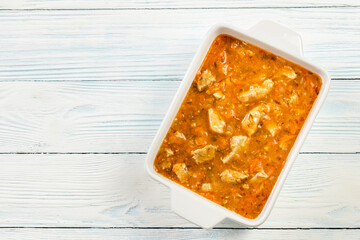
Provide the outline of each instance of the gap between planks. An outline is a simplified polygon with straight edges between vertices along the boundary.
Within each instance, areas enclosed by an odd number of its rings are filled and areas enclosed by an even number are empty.
[[[17,0],[15,1],[4,1],[4,3],[0,3],[0,8],[6,9],[27,10],[37,9],[44,10],[95,10],[101,10],[105,9],[114,10],[121,10],[125,9],[142,10],[146,9],[153,10],[165,10],[188,9],[224,9],[271,8],[289,8],[293,7],[304,8],[318,7],[316,8],[351,7],[355,7],[359,6],[359,2],[355,0],[345,0],[340,2],[336,0],[324,0],[318,1],[304,0],[299,2],[279,0],[272,1],[260,0],[253,1],[249,0],[240,1],[232,0],[220,1],[222,0],[198,0],[200,1],[185,0],[179,1],[169,0],[149,0],[145,1],[141,0],[126,1],[112,0],[99,0],[95,1],[81,0],[76,1],[66,0],[49,1],[43,0]]]
[[[6,83],[23,82],[27,83],[32,82],[36,82],[43,83],[41,82],[48,83],[46,82],[51,83],[55,82],[60,83],[84,82],[82,83],[90,82],[94,82],[98,83],[105,82],[166,82],[170,81],[175,82],[180,82],[184,79],[180,78],[175,78],[173,79],[138,79],[118,80],[111,79],[107,80],[1,80],[0,78],[0,83]],[[360,81],[360,77],[358,78],[331,78],[331,81]]]
[[[123,229],[156,230],[156,229],[161,230],[179,229],[180,230],[194,230],[203,229],[200,227],[95,227],[88,227],[84,226],[84,227],[80,226],[76,227],[61,227],[49,226],[39,227],[33,226],[35,227],[21,226],[5,226],[7,227],[0,226],[0,229],[70,229],[68,230],[75,229],[102,229],[106,230],[113,229]],[[209,230],[255,230],[253,231],[260,230],[272,230],[276,231],[281,230],[295,230],[293,231],[300,230],[360,230],[360,227],[327,227],[329,228],[323,227],[309,227],[287,228],[281,228],[275,227],[271,228],[267,227],[258,227],[254,228],[246,227],[215,227]]]
[[[0,152],[0,155],[50,155],[67,155],[65,154],[72,155],[76,155],[80,154],[85,155],[103,155],[101,154],[108,155],[144,155],[148,153],[146,152],[133,152],[129,151],[131,152]],[[299,152],[299,154],[329,154],[336,155],[336,154],[340,155],[347,154],[360,154],[360,152]]]
[[[35,9],[29,8],[6,8],[0,9],[0,13],[2,11],[105,11],[147,11],[171,10],[218,10],[254,9],[305,9],[328,8],[359,8],[360,6],[356,5],[325,5],[313,6],[310,5],[306,6],[275,6],[253,7],[249,6],[239,7],[126,7],[120,8],[122,7],[107,8],[109,7],[101,8],[33,8]]]

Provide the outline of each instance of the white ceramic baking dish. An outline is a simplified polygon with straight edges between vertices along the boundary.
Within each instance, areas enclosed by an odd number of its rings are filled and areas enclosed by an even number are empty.
[[[320,108],[324,101],[328,92],[330,84],[330,77],[324,69],[308,61],[303,57],[302,42],[301,37],[295,32],[283,26],[268,20],[264,20],[247,30],[240,30],[232,26],[225,24],[219,24],[214,26],[208,31],[193,60],[176,94],[155,138],[149,150],[145,163],[147,171],[150,176],[168,186],[171,190],[171,196],[172,210],[179,215],[196,224],[204,228],[211,228],[224,219],[228,218],[247,226],[256,226],[262,224],[269,215],[272,208],[286,178],[310,129]],[[317,99],[312,108],[300,132],[292,149],[289,154],[285,165],[260,215],[255,219],[248,219],[217,204],[176,183],[157,173],[153,167],[154,160],[160,146],[170,127],[175,116],[193,81],[195,76],[203,61],[214,39],[221,34],[226,34],[248,42],[297,64],[319,75],[322,79],[322,87]]]

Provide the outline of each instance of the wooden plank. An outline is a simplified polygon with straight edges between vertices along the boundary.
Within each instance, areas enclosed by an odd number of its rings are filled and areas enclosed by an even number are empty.
[[[0,227],[20,226],[25,227],[124,227],[196,227],[170,210],[170,193],[168,188],[150,178],[144,171],[144,163],[145,155],[132,154],[128,155],[124,154],[115,155],[111,154],[74,154],[70,155],[56,154],[0,154],[1,165],[0,172],[0,214],[1,220]],[[270,216],[262,228],[343,228],[360,228],[360,193],[355,190],[360,188],[360,154],[303,154],[298,157]],[[219,227],[242,227],[226,219]]]
[[[0,17],[0,43],[2,47],[0,57],[0,81],[32,81],[107,80],[181,80],[205,32],[215,23],[228,22],[245,29],[259,21],[259,16],[264,19],[270,19],[286,25],[303,35],[305,56],[314,62],[326,66],[333,78],[360,78],[360,63],[357,58],[360,47],[359,34],[360,8],[321,8],[271,9],[236,9],[156,10],[119,10],[77,11],[2,11]]]
[[[0,82],[0,152],[141,152],[145,152],[153,139],[179,85],[179,81],[118,81],[114,82]],[[360,86],[360,81],[346,80],[333,81],[329,95],[302,149],[303,152],[360,152],[360,100],[359,96]]]
[[[125,1],[117,0],[98,0],[94,1],[86,0],[79,0],[75,2],[70,0],[51,1],[41,0],[27,0],[25,1],[7,1],[0,3],[0,8],[3,9],[91,9],[116,8],[123,9],[134,8],[138,9],[165,8],[203,8],[207,9],[212,8],[256,8],[279,7],[330,7],[339,6],[344,7],[355,6],[359,6],[359,2],[355,0],[338,1],[334,0],[323,0],[313,1],[309,0],[297,1],[283,1],[285,0],[269,1],[262,0],[252,1],[248,0],[242,1],[229,0],[225,1],[217,0],[203,0],[195,1],[187,0],[179,1],[169,0],[165,1],[155,0],[149,0],[145,2],[140,0]]]
[[[329,240],[346,239],[357,239],[360,234],[360,229],[341,230],[325,229],[295,230],[271,230],[243,229],[215,229],[211,230],[191,229],[0,229],[0,234],[6,239],[50,239],[48,240],[57,239],[68,240],[76,239],[80,240],[85,239],[85,240],[106,239],[110,240],[123,239],[178,239],[200,239],[198,240],[219,239],[229,240],[236,239],[253,239],[266,240],[271,239],[284,240],[293,239],[291,240],[316,239],[320,240],[323,239]]]

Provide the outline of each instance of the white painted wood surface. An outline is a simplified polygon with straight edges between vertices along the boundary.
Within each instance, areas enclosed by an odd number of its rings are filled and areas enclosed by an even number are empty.
[[[2,218],[0,227],[7,227],[20,225],[28,227],[133,227],[144,228],[159,227],[163,228],[178,227],[184,228],[196,226],[172,212],[170,208],[170,193],[168,188],[153,180],[145,173],[144,166],[145,154],[1,154],[0,159],[1,164],[0,173],[0,202]],[[360,168],[359,154],[300,154],[289,176],[269,218],[260,228],[360,228],[360,190],[360,177],[358,173]],[[217,226],[221,227],[241,228],[241,226],[228,220]]]
[[[360,44],[360,2],[356,0],[284,1],[226,1],[214,0],[204,1],[176,0],[158,1],[82,0],[78,1],[15,0],[0,2],[0,217],[0,239],[9,239],[235,239],[356,239],[360,237]],[[248,28],[264,17],[291,27],[302,35],[306,57],[328,69],[333,80],[329,95],[288,178],[272,213],[266,223],[257,229],[244,229],[231,221],[225,221],[212,230],[201,230],[170,211],[170,190],[146,176],[143,166],[146,151],[204,34],[210,26],[218,22],[229,22],[241,28]]]
[[[104,240],[102,239],[115,240],[119,239],[122,240],[143,239],[147,240],[154,239],[164,240],[173,239],[196,239],[200,240],[217,239],[229,240],[238,239],[246,239],[267,240],[271,239],[282,240],[290,240],[325,239],[329,240],[350,239],[358,239],[360,234],[360,230],[331,230],[327,229],[295,230],[263,230],[225,229],[227,230],[219,229],[210,230],[190,229],[6,229],[4,230],[0,229],[0,235],[6,236],[8,240],[15,240],[22,239],[26,240],[33,239],[46,239],[50,240],[54,239],[71,240],[75,239],[82,240]]]
[[[238,1],[234,0],[229,0],[225,1],[219,0],[200,0],[196,1],[188,0],[184,0],[180,1],[176,0],[146,0],[148,1],[138,0],[127,1],[119,0],[79,0],[75,2],[71,0],[58,0],[54,1],[42,0],[14,0],[6,2],[1,2],[0,8],[5,9],[101,9],[105,8],[109,9],[114,8],[124,9],[131,8],[142,9],[165,8],[199,8],[203,9],[216,8],[214,9],[224,8],[228,9],[235,8],[259,8],[282,7],[288,8],[289,7],[355,7],[360,5],[358,0],[345,0],[341,1],[335,0],[321,0],[313,1],[309,0],[295,1],[277,0],[273,1],[259,0],[255,1],[249,0]]]
[[[300,33],[303,38],[305,56],[328,69],[332,78],[360,78],[360,63],[358,59],[360,48],[360,7],[358,8],[306,8],[284,9],[273,8],[261,9],[214,9],[160,10],[140,10],[38,11],[1,11],[0,20],[0,44],[2,48],[0,56],[0,81],[55,81],[106,80],[181,80],[201,40],[208,29],[213,25],[220,22],[227,22],[244,29],[249,28],[261,19],[270,19],[286,25]]]

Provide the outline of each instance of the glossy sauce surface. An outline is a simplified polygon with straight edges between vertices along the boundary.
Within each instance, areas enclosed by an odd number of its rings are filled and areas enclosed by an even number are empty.
[[[212,44],[157,154],[154,164],[154,169],[162,175],[219,204],[247,218],[254,219],[260,214],[286,161],[289,152],[322,86],[321,77],[293,63],[255,46],[227,35],[219,35]]]

